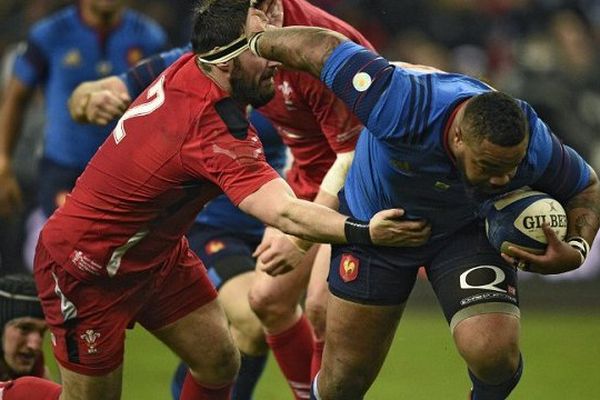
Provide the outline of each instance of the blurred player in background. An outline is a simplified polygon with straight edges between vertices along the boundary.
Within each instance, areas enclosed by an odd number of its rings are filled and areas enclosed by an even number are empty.
[[[165,48],[166,37],[162,29],[154,22],[136,12],[126,9],[123,0],[81,0],[75,5],[69,6],[35,24],[30,31],[26,46],[16,59],[12,75],[5,89],[0,110],[0,215],[10,215],[21,205],[21,192],[11,167],[14,149],[21,131],[27,105],[37,87],[43,88],[46,105],[44,137],[44,153],[39,170],[38,202],[46,218],[60,205],[89,160],[110,131],[103,127],[81,126],[72,120],[65,105],[71,92],[80,82],[123,72],[143,58]]]
[[[184,55],[134,101],[78,179],[76,185],[63,206],[56,210],[41,232],[36,254],[35,275],[47,322],[53,335],[54,353],[60,365],[63,386],[62,399],[116,399],[120,398],[125,331],[137,321],[169,347],[190,366],[181,395],[182,400],[229,399],[231,385],[239,365],[239,354],[229,333],[225,316],[201,262],[190,249],[184,235],[205,204],[223,191],[244,211],[288,233],[318,242],[376,243],[380,245],[395,245],[402,236],[402,223],[397,223],[400,210],[387,210],[377,214],[370,222],[349,219],[333,210],[296,198],[289,187],[265,161],[262,147],[253,127],[248,123],[244,111],[248,103],[258,107],[269,101],[274,93],[273,77],[277,64],[251,55],[242,36],[249,6],[247,0],[224,0],[203,2],[196,7],[193,43],[195,54]]]
[[[312,243],[298,241],[276,250],[270,242],[282,234],[269,227],[260,248],[270,248],[273,252],[268,262],[280,271],[295,267],[294,271],[275,278],[261,271],[264,266],[259,263],[250,298],[250,304],[263,323],[267,334],[267,340],[296,398],[307,398],[311,379],[311,366],[314,373],[319,369],[325,326],[325,306],[327,290],[325,279],[329,255],[329,246],[315,246],[305,257],[304,255]],[[337,209],[336,194],[342,184],[353,155],[353,150],[362,125],[326,86],[306,73],[282,69],[275,75],[276,89],[275,99],[259,109],[274,125],[293,155],[293,163],[285,178],[298,197]],[[119,94],[124,92],[137,93],[144,88],[163,70],[166,59],[173,59],[173,54],[184,54],[186,48],[155,57],[127,75],[125,88],[122,80],[114,77],[83,84],[74,93],[69,103],[73,117],[81,121],[106,123],[122,113],[126,105]],[[337,30],[368,47],[372,48],[366,39],[352,27],[303,0],[265,0],[256,2],[255,6],[265,10],[274,26],[303,24],[322,26]],[[311,317],[312,329],[298,304],[306,291],[315,255],[320,247],[320,253],[314,271],[306,301],[306,313]]]
[[[431,224],[431,238],[427,241],[407,235],[403,247],[388,249],[372,246],[333,246],[329,277],[330,299],[328,305],[326,343],[322,367],[312,386],[312,399],[362,399],[382,366],[417,274],[418,266],[425,265],[429,279],[443,309],[459,352],[467,364],[473,387],[471,395],[474,400],[505,399],[518,383],[523,367],[519,344],[520,327],[516,270],[516,259],[496,252],[487,241],[480,217],[488,200],[499,194],[527,185],[550,194],[566,206],[569,222],[566,242],[560,241],[548,226],[544,227],[549,244],[544,255],[536,255],[512,249],[529,271],[550,274],[576,269],[585,261],[591,242],[598,229],[600,193],[597,175],[576,152],[561,143],[527,103],[496,91],[479,81],[463,75],[451,74],[410,66],[397,66],[335,32],[316,28],[275,28],[250,36],[264,29],[266,18],[258,14],[249,22],[249,44],[254,53],[320,77],[356,114],[366,126],[359,139],[355,158],[344,187],[339,195],[342,211],[359,218],[366,218],[381,209],[393,206],[404,209],[406,219],[415,224]]]

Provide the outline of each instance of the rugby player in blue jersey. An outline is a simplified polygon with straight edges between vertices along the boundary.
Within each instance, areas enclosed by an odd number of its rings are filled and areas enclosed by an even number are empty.
[[[13,151],[19,134],[26,106],[36,88],[41,87],[45,94],[46,114],[44,152],[40,167],[39,202],[47,218],[61,204],[87,163],[111,130],[104,127],[78,124],[70,118],[66,103],[73,89],[81,82],[124,72],[143,58],[162,50],[168,45],[166,35],[157,23],[142,15],[126,8],[124,0],[110,1],[82,0],[51,15],[39,22],[30,30],[26,47],[16,59],[12,76],[6,88],[0,110],[0,213],[8,215],[20,204],[20,192],[10,165]]]
[[[241,211],[230,202],[225,195],[221,195],[206,205],[187,234],[191,249],[203,260],[211,280],[219,292],[219,299],[223,305],[230,324],[230,329],[242,356],[240,370],[233,388],[232,400],[249,400],[266,363],[268,349],[260,321],[248,306],[248,292],[253,282],[255,262],[252,253],[261,241],[264,231],[264,224]],[[144,60],[123,74],[80,84],[69,99],[71,115],[78,121],[105,124],[122,115],[128,99],[137,97],[156,76],[185,53],[191,51],[191,45],[161,53]],[[270,165],[282,175],[286,158],[285,147],[272,124],[261,114],[253,110],[248,118],[257,131],[265,150],[265,156]],[[179,399],[187,368],[182,362],[176,371],[171,387],[173,399]]]
[[[329,282],[331,294],[328,305],[326,343],[321,371],[313,382],[311,399],[362,399],[382,366],[420,266],[425,264],[429,279],[447,319],[457,348],[467,365],[472,384],[471,398],[477,400],[505,399],[518,383],[524,368],[519,345],[520,316],[515,259],[497,253],[488,242],[480,219],[488,201],[495,195],[527,185],[550,194],[565,204],[569,220],[567,238],[561,242],[549,227],[544,228],[549,244],[545,254],[536,255],[514,249],[514,253],[530,271],[546,274],[560,273],[578,268],[585,259],[591,242],[598,229],[600,194],[597,176],[586,162],[571,148],[563,144],[525,101],[514,99],[471,77],[404,65],[395,65],[334,32],[318,28],[268,28],[259,12],[254,12],[247,26],[250,48],[257,54],[318,76],[349,106],[365,125],[356,148],[356,155],[340,196],[340,211],[363,221],[383,208],[396,207],[404,209],[404,217],[418,230],[425,223],[431,225],[431,236],[425,244],[407,237],[403,248],[389,249],[373,246],[333,246]]]

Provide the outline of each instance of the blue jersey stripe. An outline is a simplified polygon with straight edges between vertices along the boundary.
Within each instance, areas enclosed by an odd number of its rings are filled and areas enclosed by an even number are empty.
[[[133,98],[137,97],[167,66],[160,55],[156,55],[138,64],[134,67],[128,70],[126,74],[125,81],[127,85],[130,96]]]
[[[429,115],[431,111],[432,99],[431,100],[432,92],[432,79],[431,75],[425,75],[425,87],[424,102],[423,100],[424,106],[420,113],[421,117],[420,123],[417,127],[416,131],[417,135],[417,139],[413,144],[423,143],[425,135],[423,134],[428,124],[429,119]]]
[[[412,94],[410,97],[410,102],[408,107],[410,120],[406,129],[407,134],[404,138],[404,142],[413,143],[416,139],[416,128],[419,117],[419,112],[418,112],[422,105],[423,96],[421,95],[421,91],[422,87],[418,81],[415,76],[409,76],[411,87],[410,93]]]
[[[564,202],[585,188],[589,182],[590,174],[589,168],[584,160],[571,148],[562,144],[558,138],[553,134],[551,134],[552,146],[552,153],[550,161],[543,174],[535,184],[535,188],[545,192],[551,193],[559,201]]]

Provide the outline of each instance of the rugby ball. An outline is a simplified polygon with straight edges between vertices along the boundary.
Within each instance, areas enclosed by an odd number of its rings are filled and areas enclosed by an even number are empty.
[[[559,202],[545,193],[522,188],[502,195],[495,199],[488,211],[485,221],[486,232],[488,239],[494,248],[501,252],[511,255],[508,246],[519,247],[529,252],[537,254],[544,254],[547,244],[547,240],[541,225],[547,223],[562,241],[565,237],[567,230],[567,218],[565,210]]]

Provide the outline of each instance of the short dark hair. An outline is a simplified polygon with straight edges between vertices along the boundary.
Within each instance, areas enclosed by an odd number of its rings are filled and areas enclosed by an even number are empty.
[[[492,91],[474,96],[465,107],[464,118],[465,130],[466,138],[475,140],[478,143],[485,139],[496,145],[508,147],[517,145],[523,141],[528,135],[528,123],[525,114],[520,107],[517,101],[512,97],[504,93],[496,91]]]
[[[200,0],[193,10],[193,19],[192,46],[195,53],[200,54],[207,52],[219,46],[223,46],[232,42],[239,37],[243,32],[250,4],[250,0]]]

